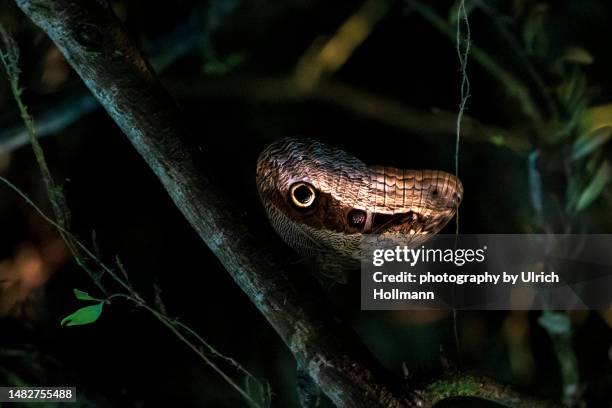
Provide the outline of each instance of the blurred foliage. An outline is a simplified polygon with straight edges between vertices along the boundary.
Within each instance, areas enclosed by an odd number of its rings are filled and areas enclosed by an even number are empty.
[[[246,220],[262,231],[262,246],[273,242],[253,184],[253,159],[267,142],[289,134],[306,135],[342,145],[368,162],[387,162],[405,167],[452,168],[454,150],[454,115],[447,130],[431,134],[431,115],[405,124],[403,108],[455,112],[459,101],[458,61],[454,47],[458,1],[335,2],[311,1],[178,1],[171,6],[142,1],[113,1],[113,7],[148,54],[185,111],[192,129],[194,150],[204,142],[219,153],[220,178],[236,180],[228,194],[248,208]],[[467,0],[473,42],[467,71],[473,88],[466,113],[486,137],[475,140],[464,134],[459,165],[467,196],[461,210],[462,232],[609,232],[612,227],[609,159],[612,134],[612,62],[609,52],[611,5],[607,1]],[[273,406],[295,407],[295,369],[291,356],[267,323],[247,301],[174,210],[157,183],[105,115],[62,104],[67,90],[79,89],[80,83],[52,44],[16,10],[11,1],[2,1],[0,21],[15,34],[22,50],[24,99],[34,114],[47,106],[68,106],[67,118],[44,143],[52,171],[65,185],[76,233],[89,237],[94,226],[102,258],[125,253],[133,285],[149,299],[157,299],[161,286],[168,311],[194,323],[202,334],[271,383],[271,391],[247,382],[240,385],[256,401],[272,393]],[[60,329],[58,322],[75,310],[73,287],[94,293],[95,288],[66,257],[50,256],[67,250],[51,241],[43,225],[11,192],[0,189],[0,306],[10,301],[15,307],[0,308],[11,316],[0,319],[0,380],[7,384],[77,383],[98,406],[142,406],[168,401],[186,406],[237,407],[245,405],[211,370],[204,368],[166,333],[140,314],[112,312],[112,317],[72,330]],[[541,315],[518,312],[459,313],[460,357],[456,355],[450,316],[444,312],[364,313],[356,310],[358,286],[332,288],[334,303],[346,314],[375,355],[392,371],[410,376],[436,375],[461,359],[464,366],[522,386],[532,393],[564,398],[570,404],[598,407],[612,404],[610,312],[579,314],[549,313]],[[0,174],[23,185],[36,202],[44,202],[45,187],[27,150],[0,154]],[[0,81],[1,129],[12,127],[19,116],[12,109],[7,81]],[[446,401],[439,406],[476,406],[474,400]],[[307,74],[308,89],[286,86],[300,81]],[[352,95],[360,95],[360,110],[351,110]],[[222,158],[233,154],[236,165],[230,170]],[[319,90],[326,99],[309,98]],[[77,299],[94,301],[78,291]]]

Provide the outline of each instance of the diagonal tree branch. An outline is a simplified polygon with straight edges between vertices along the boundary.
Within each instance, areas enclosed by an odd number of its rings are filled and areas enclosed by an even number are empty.
[[[208,49],[212,47],[210,37],[219,26],[219,22],[225,20],[238,5],[239,1],[228,5],[218,6],[224,0],[214,0],[203,6],[197,6],[190,14],[189,18],[167,32],[149,39],[142,40],[143,49],[155,71],[159,73],[164,71],[176,61],[200,48]],[[58,133],[91,112],[100,108],[98,101],[88,90],[81,86],[76,89],[69,89],[59,92],[56,99],[42,106],[28,105],[36,119],[36,135],[40,138]],[[28,133],[17,111],[0,115],[0,154],[9,152],[29,143]]]
[[[318,286],[307,279],[298,283],[288,277],[286,265],[287,254],[279,248],[263,251],[257,237],[242,223],[239,209],[227,200],[210,179],[212,170],[197,164],[191,151],[185,143],[186,126],[172,100],[155,77],[151,68],[131,42],[106,2],[102,0],[16,0],[22,10],[51,37],[93,94],[123,131],[160,180],[179,209],[237,283],[275,329],[290,349],[299,365],[304,368],[336,406],[349,408],[384,407],[428,407],[442,398],[472,392],[484,398],[501,401],[505,395],[510,406],[533,406],[518,402],[506,388],[492,383],[476,383],[467,388],[454,382],[436,383],[419,391],[411,391],[397,378],[388,374],[359,341],[354,332],[331,313]],[[203,156],[215,154],[206,150]]]
[[[120,127],[160,180],[180,210],[238,284],[270,322],[292,351],[295,357],[332,401],[339,407],[414,407],[420,398],[404,390],[399,380],[394,381],[370,355],[350,329],[336,322],[326,306],[320,302],[322,295],[313,289],[299,290],[266,252],[262,251],[257,237],[245,228],[237,209],[227,202],[203,170],[197,166],[191,151],[183,141],[187,130],[174,103],[155,77],[151,68],[128,38],[122,26],[105,2],[94,0],[23,0],[16,2],[30,18],[47,32],[101,104]]]

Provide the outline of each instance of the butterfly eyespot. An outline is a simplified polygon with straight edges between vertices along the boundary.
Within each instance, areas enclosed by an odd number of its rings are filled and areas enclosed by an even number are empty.
[[[361,227],[365,224],[367,217],[367,215],[365,211],[357,209],[353,209],[348,213],[347,220],[348,224],[352,227],[357,228]]]
[[[431,192],[432,196],[436,197],[437,195],[438,197],[439,192],[437,188],[434,188]]]
[[[298,182],[291,185],[289,193],[289,200],[296,208],[301,209],[307,209],[312,207],[315,203],[317,195],[315,188],[311,185],[307,183],[303,182]]]

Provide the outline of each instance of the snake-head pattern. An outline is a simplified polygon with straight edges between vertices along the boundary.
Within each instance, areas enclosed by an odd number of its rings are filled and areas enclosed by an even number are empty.
[[[349,260],[358,260],[359,246],[365,234],[371,234],[413,246],[421,244],[443,228],[454,215],[462,199],[463,189],[461,182],[453,175],[443,171],[433,170],[408,170],[382,166],[369,166],[347,152],[311,139],[286,138],[273,143],[260,154],[257,165],[257,186],[272,225],[282,238],[299,253],[326,260],[318,263],[326,269],[337,269],[349,264]]]

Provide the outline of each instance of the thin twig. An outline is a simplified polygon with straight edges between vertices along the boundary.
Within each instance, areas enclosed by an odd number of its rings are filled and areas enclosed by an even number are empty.
[[[461,128],[464,113],[466,109],[468,100],[470,96],[470,82],[467,73],[467,64],[470,51],[471,41],[471,35],[469,22],[464,0],[461,0],[458,10],[456,36],[456,49],[460,65],[461,84],[460,87],[460,102],[456,122],[455,164],[455,176],[459,179],[459,153],[461,137]],[[459,235],[459,209],[456,210],[456,234]],[[463,39],[462,26],[463,24],[466,30],[465,39]]]
[[[179,208],[238,283],[273,325],[317,384],[338,405],[356,407],[396,407],[413,406],[416,396],[401,388],[399,380],[390,381],[386,372],[357,340],[355,335],[347,326],[339,325],[330,311],[312,291],[300,291],[271,258],[270,254],[259,250],[260,240],[248,230],[241,221],[240,211],[228,203],[196,162],[192,152],[183,141],[186,134],[186,126],[174,104],[156,79],[148,64],[127,37],[123,28],[110,9],[99,2],[85,2],[74,0],[21,0],[17,3],[37,24],[44,28],[93,93],[115,120],[160,179]]]
[[[502,85],[507,95],[517,99],[524,114],[535,122],[539,124],[542,120],[542,116],[537,105],[533,101],[528,88],[525,84],[497,63],[485,52],[474,44],[471,44],[471,51],[473,59],[478,63],[494,78]],[[410,6],[437,29],[448,37],[451,41],[456,42],[455,33],[449,23],[443,19],[428,5],[423,2],[416,0],[405,0]]]
[[[455,177],[459,179],[459,164],[460,154],[461,130],[464,113],[466,109],[468,100],[470,96],[470,82],[467,73],[467,65],[471,43],[471,35],[469,22],[464,0],[461,0],[457,12],[456,45],[456,49],[459,61],[461,81],[460,86],[460,101],[457,115],[456,124],[455,157]],[[453,331],[458,361],[461,366],[461,354],[460,339],[458,325],[458,313],[457,309],[452,309]],[[457,204],[455,220],[455,247],[459,238],[460,226],[460,211]],[[462,25],[464,25],[466,30],[465,39],[463,38]]]
[[[299,284],[289,277],[285,262],[287,254],[282,247],[261,251],[261,239],[242,222],[240,209],[220,191],[209,177],[214,168],[206,166],[206,155],[215,154],[205,148],[196,161],[193,153],[184,141],[187,132],[185,123],[176,107],[154,76],[145,60],[131,42],[110,9],[97,2],[83,2],[79,0],[17,0],[18,4],[34,22],[44,29],[158,177],[179,209],[240,287],[272,325],[290,349],[298,362],[336,406],[356,408],[395,408],[431,406],[427,399],[384,369],[359,341],[355,333],[338,319],[318,286],[306,278]],[[83,38],[101,40],[94,43],[79,41]]]
[[[6,70],[14,97],[21,113],[40,169],[51,201],[53,210],[58,221],[53,220],[48,216],[24,193],[4,177],[0,176],[0,182],[4,183],[19,195],[43,217],[46,221],[55,226],[79,265],[87,271],[92,280],[107,297],[108,302],[115,298],[123,298],[146,310],[152,314],[190,348],[208,365],[216,372],[233,388],[237,391],[255,408],[264,408],[267,404],[258,403],[241,387],[198,348],[181,333],[180,329],[184,330],[209,349],[214,356],[220,357],[260,385],[261,389],[265,389],[264,384],[234,360],[221,354],[189,327],[170,318],[165,314],[150,306],[136,291],[128,282],[127,274],[118,260],[118,265],[126,280],[122,279],[97,256],[70,232],[68,219],[69,211],[61,189],[55,184],[45,158],[44,152],[36,137],[34,121],[21,98],[21,91],[19,87],[19,70],[18,65],[19,51],[12,39],[0,25],[0,34],[4,43],[4,49],[0,49],[0,59]],[[116,293],[109,295],[101,281],[103,274],[95,274],[92,270],[85,267],[87,263],[87,258],[95,261],[99,268],[110,276],[124,289],[126,293]]]
[[[195,335],[199,342],[208,348],[212,352],[215,357],[222,357],[224,361],[228,362],[233,366],[245,374],[249,378],[257,382],[263,389],[263,384],[252,374],[234,360],[223,355],[211,346],[191,329],[162,313],[150,306],[138,296],[122,293],[117,293],[108,297],[105,301],[110,302],[114,299],[122,298],[145,310],[154,316],[160,322],[165,326],[180,340],[195,353],[210,367],[255,408],[264,408],[264,405],[256,401],[227,374],[192,342],[188,340],[180,330],[185,330],[191,335]]]

